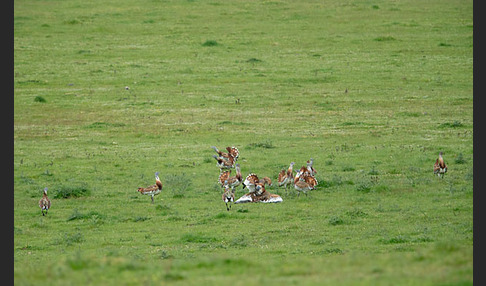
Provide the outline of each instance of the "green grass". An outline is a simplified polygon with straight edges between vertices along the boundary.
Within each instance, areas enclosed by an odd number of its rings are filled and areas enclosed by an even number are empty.
[[[19,1],[14,2],[14,280],[16,285],[158,285],[163,284],[198,285],[472,285],[473,271],[473,1],[153,1]],[[222,189],[216,184],[219,173],[211,147],[238,146],[243,176],[251,172],[270,177],[275,185],[267,189],[284,197],[281,204],[235,204],[229,213],[221,199]],[[313,157],[319,185],[306,196],[277,188],[277,173],[294,161],[296,170]],[[150,197],[138,194],[137,188],[154,184],[154,172],[159,171],[164,187],[152,205]],[[439,151],[443,152],[449,171],[442,180],[431,172]],[[43,217],[37,204],[46,186],[53,208]],[[237,198],[246,192],[239,187],[236,194]]]

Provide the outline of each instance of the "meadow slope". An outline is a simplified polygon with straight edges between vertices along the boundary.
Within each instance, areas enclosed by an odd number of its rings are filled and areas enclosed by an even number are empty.
[[[14,4],[14,242],[13,256],[15,285],[292,285],[473,285],[473,1],[284,1],[154,0],[132,1],[46,1],[16,0]],[[313,157],[319,185],[306,196],[279,189],[275,184],[267,189],[284,197],[281,204],[235,204],[229,212],[221,200],[222,189],[216,183],[219,173],[211,147],[237,146],[243,177],[252,172],[276,181],[278,172],[294,161],[296,170]],[[138,194],[137,188],[154,184],[154,172],[159,171],[164,188],[152,205],[149,197]],[[441,150],[449,168],[443,180],[432,173],[432,166]],[[46,186],[53,206],[44,217],[37,204]],[[238,186],[237,198],[246,192]]]

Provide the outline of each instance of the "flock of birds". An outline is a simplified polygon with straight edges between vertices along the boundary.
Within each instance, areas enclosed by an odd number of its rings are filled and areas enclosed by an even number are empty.
[[[259,178],[257,174],[253,173],[248,174],[243,181],[240,164],[235,162],[238,160],[240,153],[236,147],[226,147],[226,152],[220,151],[216,146],[210,146],[217,154],[213,155],[219,169],[218,184],[223,188],[222,201],[226,204],[226,208],[229,212],[232,204],[255,202],[270,203],[278,203],[284,201],[280,195],[271,193],[265,189],[265,185],[272,186],[272,180],[267,176]],[[294,175],[294,169],[295,162],[291,162],[288,168],[280,171],[277,178],[278,187],[283,187],[288,194],[288,187],[292,185],[297,192],[298,190],[298,197],[302,191],[306,196],[308,191],[315,189],[318,182],[315,177],[316,171],[313,166],[313,159],[311,158],[306,165],[301,167]],[[155,184],[145,187],[140,187],[136,190],[143,195],[147,195],[151,197],[151,202],[154,203],[154,197],[162,192],[163,185],[159,177],[159,172],[155,172]],[[439,156],[434,164],[433,172],[442,178],[447,171],[447,166],[443,158],[443,153],[439,151]],[[46,215],[51,206],[51,202],[47,195],[47,186],[43,192],[43,196],[39,201],[39,205],[42,215]],[[236,188],[241,185],[243,189],[248,189],[248,192],[235,201]],[[232,168],[235,170],[235,176],[231,175]]]

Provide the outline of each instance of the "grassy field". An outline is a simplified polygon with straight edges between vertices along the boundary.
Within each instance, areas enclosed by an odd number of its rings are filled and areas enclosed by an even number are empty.
[[[14,0],[14,285],[422,285],[473,285],[473,1],[276,1],[150,1],[40,1]],[[319,185],[306,196],[281,190],[275,185],[267,189],[284,197],[281,204],[235,204],[229,212],[221,199],[222,190],[216,183],[219,174],[211,147],[238,146],[243,177],[251,172],[276,180],[278,172],[294,161],[296,170],[313,157]],[[155,183],[154,172],[159,171],[164,187],[153,203],[135,190]],[[441,150],[449,168],[443,180],[433,174],[432,167]],[[53,205],[47,216],[42,216],[37,204],[46,186]],[[238,186],[236,198],[246,193]]]

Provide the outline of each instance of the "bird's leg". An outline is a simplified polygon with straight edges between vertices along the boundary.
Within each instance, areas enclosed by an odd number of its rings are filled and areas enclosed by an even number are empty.
[[[227,211],[229,211],[228,203],[226,203]]]
[[[152,205],[154,202],[154,196],[152,194],[151,197]]]

